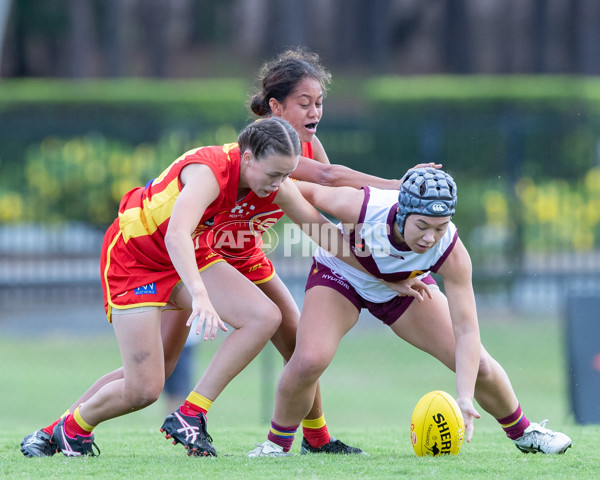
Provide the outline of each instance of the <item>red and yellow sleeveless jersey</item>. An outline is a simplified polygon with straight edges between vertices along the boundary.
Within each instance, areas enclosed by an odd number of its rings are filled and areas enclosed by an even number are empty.
[[[160,176],[146,185],[132,190],[123,197],[119,209],[119,216],[107,230],[101,254],[101,272],[106,311],[109,318],[113,307],[126,308],[137,306],[157,306],[167,304],[172,288],[181,280],[171,261],[164,241],[174,204],[183,187],[179,179],[182,169],[189,164],[198,163],[207,165],[215,175],[220,187],[219,196],[206,210],[192,236],[194,243],[197,267],[201,270],[223,259],[208,243],[206,233],[213,226],[217,213],[229,211],[235,205],[238,194],[240,171],[240,152],[236,143],[222,146],[202,147],[185,153],[165,170]],[[266,197],[271,204],[276,192]]]
[[[237,264],[245,266],[265,256],[261,254],[261,248],[263,244],[262,234],[284,216],[284,212],[273,202],[273,197],[260,198],[254,192],[250,193],[236,203],[231,210],[218,214],[215,218],[215,225],[211,233],[211,243],[214,249],[219,253],[230,263],[237,268]],[[302,157],[314,158],[312,145],[308,142],[302,142]]]
[[[236,203],[240,172],[240,151],[235,143],[221,146],[209,146],[191,150],[180,157],[156,178],[145,186],[133,189],[122,198],[119,209],[119,226],[124,242],[129,250],[141,264],[152,269],[173,269],[164,241],[174,204],[183,187],[179,177],[184,166],[194,163],[206,164],[213,172],[220,186],[220,191],[216,200],[206,209],[193,235],[195,247],[198,252],[201,235],[214,224],[214,218],[218,213],[229,210]]]

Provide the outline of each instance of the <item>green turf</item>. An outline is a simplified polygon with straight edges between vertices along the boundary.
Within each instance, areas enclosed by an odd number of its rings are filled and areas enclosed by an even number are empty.
[[[216,458],[187,458],[181,445],[174,446],[157,431],[166,413],[164,404],[160,402],[142,411],[107,422],[96,429],[96,440],[103,454],[97,458],[70,459],[60,456],[42,459],[25,459],[17,448],[24,435],[46,424],[62,412],[98,376],[119,365],[118,352],[114,338],[103,336],[89,340],[78,338],[75,346],[60,338],[27,339],[1,337],[0,342],[0,409],[0,476],[10,478],[191,478],[200,474],[204,478],[403,478],[581,478],[597,478],[600,464],[595,446],[600,441],[600,426],[577,426],[568,412],[567,378],[560,324],[555,320],[523,320],[516,322],[482,319],[482,337],[487,349],[507,370],[527,415],[533,421],[550,418],[549,427],[563,430],[572,437],[575,446],[562,456],[522,455],[505,437],[493,419],[482,411],[482,420],[476,421],[474,438],[456,457],[418,458],[413,454],[409,439],[409,424],[412,408],[421,395],[433,389],[445,389],[454,395],[454,376],[427,356],[398,340],[383,326],[352,332],[345,338],[333,363],[322,379],[325,414],[332,434],[369,452],[370,457],[299,456],[299,440],[293,447],[294,457],[279,459],[247,459],[246,453],[265,438],[275,378],[282,366],[273,349],[268,349],[230,385],[212,407],[209,416],[209,429],[220,456]],[[218,343],[202,343],[197,360],[200,365],[206,365]]]

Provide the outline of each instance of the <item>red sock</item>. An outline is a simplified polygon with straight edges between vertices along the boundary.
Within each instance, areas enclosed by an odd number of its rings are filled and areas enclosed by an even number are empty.
[[[61,417],[54,422],[48,426],[42,429],[42,431],[43,431],[49,435],[52,435],[54,427],[57,425],[62,417]]]
[[[315,448],[319,448],[325,445],[330,442],[330,436],[328,432],[327,425],[323,425],[322,427],[318,428],[311,428],[303,427],[303,435],[311,446]]]
[[[196,416],[202,414],[207,415],[207,410],[186,400],[183,405],[181,405],[179,409],[182,414],[189,416]]]
[[[75,420],[73,414],[69,414],[66,418],[64,423],[65,427],[65,431],[68,436],[75,439],[77,435],[83,436],[87,436],[91,435],[91,432],[84,430]]]

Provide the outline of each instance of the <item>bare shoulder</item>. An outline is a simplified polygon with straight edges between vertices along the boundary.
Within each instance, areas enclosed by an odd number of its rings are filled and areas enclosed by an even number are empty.
[[[195,183],[200,180],[204,180],[209,183],[213,183],[218,184],[217,180],[214,174],[210,168],[206,165],[199,163],[191,163],[183,167],[179,176],[181,182],[184,186],[191,182]]]
[[[303,198],[300,192],[295,184],[300,182],[293,181],[288,178],[281,183],[278,190],[274,200],[278,205],[284,205],[293,202],[299,198]]]
[[[472,265],[469,253],[459,236],[456,240],[456,244],[438,271],[444,278],[444,282],[455,282],[459,283],[464,282],[471,282],[472,276]]]

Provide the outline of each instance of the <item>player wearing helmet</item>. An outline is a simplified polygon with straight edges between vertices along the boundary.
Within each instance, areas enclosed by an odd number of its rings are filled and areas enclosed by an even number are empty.
[[[350,169],[342,165],[331,164],[316,134],[323,112],[323,101],[331,74],[322,66],[318,54],[299,48],[284,52],[271,62],[267,62],[260,71],[261,89],[252,97],[251,108],[253,113],[262,118],[282,118],[292,125],[302,142],[302,153],[292,178],[334,186],[345,185],[351,186],[372,185],[382,188],[399,188],[399,181],[379,178]],[[236,204],[218,214],[214,219],[214,233],[218,232],[219,253],[223,259],[259,288],[277,307],[283,320],[271,340],[286,361],[294,349],[297,325],[300,313],[294,299],[261,248],[261,235],[285,214],[269,197],[263,199],[251,192],[239,198]],[[330,436],[324,416],[320,393],[316,391],[313,407],[303,423],[303,453],[361,453],[361,451]],[[188,311],[168,305],[162,313],[161,333],[166,377],[173,371],[188,336],[189,327],[185,325],[189,315]],[[57,451],[51,434],[61,418],[56,418],[51,424],[26,436],[21,443],[21,452],[28,457],[51,456]],[[98,379],[65,413],[73,413],[79,404],[85,402],[107,384],[123,378],[123,367]],[[206,415],[215,398],[207,398],[191,393],[180,409],[199,415]],[[168,416],[164,430],[170,435],[168,431],[176,412]],[[226,239],[236,239],[232,243]]]
[[[457,402],[464,416],[467,442],[472,439],[474,419],[481,417],[473,405],[474,397],[483,409],[494,417],[522,452],[563,453],[572,443],[565,434],[546,429],[544,424],[530,423],[524,414],[506,373],[481,345],[471,274],[471,261],[452,221],[457,199],[457,188],[451,176],[440,170],[421,168],[409,171],[404,178],[399,192],[366,187],[361,190],[343,187],[333,188],[299,182],[300,189],[309,202],[340,220],[339,228],[350,240],[354,254],[362,266],[371,276],[339,261],[323,249],[317,249],[307,284],[295,351],[283,371],[277,387],[274,415],[267,440],[251,452],[249,456],[287,456],[298,425],[310,408],[317,381],[332,360],[341,339],[357,322],[360,310],[364,307],[389,327],[397,336],[438,359],[456,373]],[[417,277],[430,286],[428,296],[415,303],[412,297],[398,296],[386,282],[392,282]],[[440,274],[444,280],[445,296],[436,285],[430,273]]]

